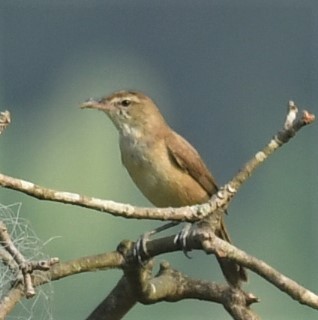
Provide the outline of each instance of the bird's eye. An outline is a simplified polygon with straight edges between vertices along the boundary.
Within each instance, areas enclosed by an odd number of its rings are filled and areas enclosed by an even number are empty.
[[[121,105],[125,107],[127,107],[131,104],[131,100],[125,99],[121,101]]]

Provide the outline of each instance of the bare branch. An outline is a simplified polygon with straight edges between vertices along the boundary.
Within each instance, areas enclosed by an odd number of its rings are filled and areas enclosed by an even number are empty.
[[[118,320],[122,319],[125,314],[137,303],[137,298],[128,281],[124,275],[119,281],[114,288],[110,293],[100,304],[85,320]]]
[[[0,302],[0,319],[5,319],[8,314],[13,310],[16,305],[24,296],[24,291],[23,287],[20,283],[18,286],[13,288],[8,292],[6,296],[2,297],[1,301]]]
[[[186,299],[196,299],[215,302],[223,305],[234,319],[259,319],[250,309],[249,306],[254,303],[259,301],[254,295],[246,293],[238,288],[234,288],[228,285],[220,285],[213,282],[199,280],[191,278],[176,270],[170,267],[168,262],[161,263],[159,273],[152,277],[153,261],[151,260],[142,267],[133,256],[131,251],[132,245],[128,243],[126,247],[122,244],[119,249],[125,257],[126,264],[122,267],[126,278],[134,292],[138,302],[145,304],[151,304],[163,301],[175,302]],[[156,247],[159,249],[158,242]]]
[[[306,305],[318,310],[318,295],[305,288],[296,282],[281,273],[261,260],[248,254],[231,244],[217,237],[213,231],[208,226],[207,228],[194,226],[187,237],[187,250],[191,251],[196,249],[203,250],[209,254],[214,254],[220,257],[225,257],[236,262],[241,265],[253,271],[271,283],[279,289],[287,294],[292,298],[305,305]],[[180,250],[183,248],[179,244],[175,242],[175,235],[169,237],[152,240],[147,243],[147,253],[150,258],[160,254]]]
[[[123,256],[117,251],[98,255],[84,257],[64,262],[57,263],[56,258],[53,258],[47,261],[31,262],[30,265],[33,265],[38,271],[30,273],[27,281],[31,281],[28,286],[32,287],[35,293],[34,288],[49,282],[50,281],[58,280],[65,277],[80,273],[87,272],[117,268],[122,268],[123,262]],[[17,280],[12,286],[12,288],[7,292],[6,296],[2,297],[0,303],[0,319],[4,319],[12,310],[18,302],[24,297],[29,297],[24,284]],[[41,271],[50,266],[50,262],[52,264],[49,270],[45,271]]]
[[[300,302],[315,309],[318,309],[318,295],[303,287],[295,281],[289,278],[276,270],[272,267],[261,260],[249,255],[231,244],[215,236],[215,234],[211,232],[199,232],[196,236],[198,235],[202,237],[202,245],[206,253],[212,253],[222,257],[226,257],[252,270],[281,290],[286,293],[292,298]]]
[[[151,277],[152,261],[143,267],[136,263],[136,259],[133,255],[133,242],[123,241],[118,247],[118,251],[89,257],[85,257],[54,265],[50,270],[33,275],[33,285],[37,286],[52,280],[57,280],[74,274],[102,269],[117,268],[124,270],[125,275],[109,295],[88,318],[89,320],[96,319],[104,319],[109,313],[102,313],[106,310],[114,312],[111,319],[119,319],[134,306],[137,301],[146,304],[150,304],[162,301],[177,301],[185,299],[197,299],[221,303],[234,319],[258,319],[257,315],[250,309],[250,305],[259,300],[253,295],[245,292],[238,288],[232,288],[226,285],[220,285],[215,283],[193,279],[173,269],[166,263],[161,264],[160,271],[155,277]],[[207,252],[231,259],[257,273],[300,302],[317,309],[318,305],[318,299],[316,295],[280,273],[262,261],[251,256],[215,236],[213,232],[208,232],[199,228],[194,228],[187,240],[188,249],[203,249]],[[165,238],[153,240],[147,243],[148,254],[152,257],[162,253],[181,250],[180,245],[174,241],[175,235]],[[21,288],[18,283],[1,303],[8,309],[4,301],[8,304],[14,306],[13,297],[20,300],[24,293],[18,294],[16,289]],[[104,318],[100,315],[104,314]]]
[[[123,260],[125,262],[122,266],[124,275],[112,291],[100,304],[86,320],[109,319],[113,320],[120,319],[138,302],[145,304],[153,304],[162,301],[174,302],[186,299],[196,299],[214,302],[222,304],[227,311],[232,315],[234,319],[249,319],[254,320],[258,319],[257,315],[250,310],[250,305],[259,301],[254,295],[245,292],[238,288],[233,288],[228,285],[220,285],[212,282],[193,279],[170,267],[168,262],[161,263],[159,273],[152,277],[153,265],[153,260],[150,260],[142,266],[138,262],[133,253],[134,242],[124,241],[118,247],[118,252],[122,254]],[[158,239],[150,242],[155,244],[149,250],[161,250],[160,247],[163,242],[168,242],[161,239],[158,243]],[[171,243],[175,243],[172,239]]]
[[[99,313],[114,307],[114,319],[118,319],[132,308],[137,301],[146,304],[154,303],[160,301],[177,301],[183,299],[193,298],[221,303],[234,319],[258,319],[257,315],[250,310],[250,305],[258,299],[240,289],[192,279],[173,269],[167,264],[162,264],[159,273],[153,278],[151,274],[152,262],[148,263],[144,269],[137,264],[132,253],[132,243],[128,241],[121,244],[116,252],[90,257],[86,257],[63,263],[57,263],[56,257],[47,261],[28,262],[20,252],[15,247],[8,234],[4,224],[0,224],[0,239],[2,246],[20,268],[24,277],[23,286],[20,282],[16,282],[6,296],[0,302],[0,319],[3,312],[9,312],[22,296],[30,297],[35,294],[34,287],[52,280],[56,280],[76,273],[85,272],[97,269],[119,268],[124,270],[124,276],[103,303],[90,315],[88,319],[98,319]],[[301,117],[297,118],[299,108],[290,100],[288,107],[288,112],[282,129],[271,139],[269,143],[250,160],[245,165],[236,176],[205,204],[179,208],[138,208],[128,205],[46,188],[34,184],[29,182],[0,174],[0,186],[22,192],[39,199],[76,205],[128,218],[195,222],[200,220],[199,224],[204,223],[203,218],[215,219],[215,225],[219,223],[218,218],[227,207],[241,186],[248,178],[256,168],[281,146],[286,143],[304,126],[313,122],[316,117],[307,111],[303,111]],[[266,279],[298,301],[314,308],[318,309],[318,299],[316,295],[280,273],[262,261],[250,256],[214,235],[214,230],[195,229],[187,239],[187,246],[191,249],[203,249],[208,253],[213,253],[219,257],[225,257],[247,267]],[[180,245],[174,240],[175,236],[163,239],[158,239],[147,243],[147,251],[150,257],[166,252],[180,250]],[[122,292],[126,292],[129,299],[124,308],[119,311],[123,297]],[[7,264],[12,263],[8,255],[2,253],[0,258]],[[6,115],[2,113],[0,117],[0,133],[10,122],[10,118],[1,130],[1,118],[4,122]],[[16,269],[13,264],[12,269]]]
[[[185,221],[192,222],[200,220],[211,214],[220,207],[227,207],[230,201],[237,192],[241,186],[258,166],[263,162],[275,151],[281,146],[292,138],[298,130],[314,121],[315,116],[306,111],[303,111],[303,116],[298,119],[294,116],[296,105],[292,102],[288,102],[291,106],[288,111],[283,129],[274,136],[265,148],[259,152],[248,162],[244,166],[237,175],[216,194],[211,199],[208,203],[180,208],[140,208],[129,205],[101,199],[79,195],[79,194],[49,189],[30,182],[14,178],[0,174],[0,186],[22,192],[38,199],[65,203],[84,207],[112,214],[112,215],[135,219],[167,220],[174,221]]]
[[[251,176],[252,172],[280,147],[286,143],[292,138],[293,138],[298,131],[305,126],[314,122],[315,116],[307,111],[305,109],[302,113],[302,116],[297,119],[296,114],[297,116],[298,109],[293,101],[289,101],[287,114],[283,129],[278,132],[262,150],[256,153],[254,157],[249,160],[240,171],[226,186],[224,193],[224,198],[229,198],[229,200],[235,195],[243,183]]]
[[[48,270],[52,265],[57,263],[60,260],[57,258],[52,258],[47,261],[32,261],[30,262],[26,260],[20,251],[16,247],[11,239],[7,229],[4,223],[0,220],[0,243],[3,247],[16,263],[20,270],[21,270],[24,282],[25,292],[26,297],[29,298],[33,297],[35,294],[35,290],[32,281],[31,275],[34,270]]]

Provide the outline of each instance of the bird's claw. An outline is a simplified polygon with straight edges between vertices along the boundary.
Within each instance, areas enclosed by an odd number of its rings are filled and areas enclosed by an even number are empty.
[[[140,237],[136,242],[133,249],[133,253],[134,257],[138,260],[138,263],[142,266],[144,266],[149,257],[149,254],[147,250],[146,244],[149,240],[149,239],[152,234],[152,232],[148,232],[144,234],[140,236]]]
[[[180,244],[181,247],[184,254],[187,258],[192,259],[192,257],[187,253],[190,251],[187,247],[187,237],[189,236],[191,227],[192,225],[189,223],[187,223],[179,233],[175,236],[174,241],[175,244]]]
[[[138,259],[139,264],[143,266],[150,257],[146,247],[146,243],[150,240],[148,239],[155,234],[168,229],[175,226],[179,224],[179,222],[170,222],[166,224],[158,227],[159,228],[154,229],[151,231],[147,232],[140,237],[136,242],[133,251],[134,257]]]

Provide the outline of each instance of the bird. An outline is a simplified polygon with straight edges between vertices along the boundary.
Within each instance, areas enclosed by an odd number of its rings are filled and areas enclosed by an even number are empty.
[[[156,207],[179,207],[205,203],[218,191],[217,183],[199,154],[193,146],[184,138],[173,130],[168,124],[153,100],[143,93],[138,91],[132,91],[120,90],[99,99],[89,99],[82,104],[80,108],[96,109],[105,113],[117,128],[119,135],[119,144],[122,163],[127,170],[133,181],[146,198]],[[246,270],[242,267],[229,259],[217,257],[226,280],[231,286],[238,287],[242,282],[247,280]],[[220,227],[216,234],[225,241],[231,242],[222,217]]]

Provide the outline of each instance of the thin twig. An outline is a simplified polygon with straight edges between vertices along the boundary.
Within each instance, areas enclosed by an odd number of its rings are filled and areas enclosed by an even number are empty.
[[[46,261],[43,260],[39,261],[27,261],[27,260],[14,244],[9,234],[6,226],[3,221],[0,221],[0,243],[3,247],[16,263],[21,271],[23,276],[23,281],[25,289],[25,294],[27,298],[32,298],[35,294],[35,290],[32,281],[31,275],[34,270],[47,270],[53,265],[60,261],[58,258],[52,258]]]

